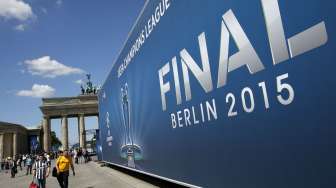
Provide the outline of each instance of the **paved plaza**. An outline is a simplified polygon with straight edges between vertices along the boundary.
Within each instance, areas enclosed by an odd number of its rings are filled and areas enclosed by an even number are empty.
[[[95,162],[90,162],[86,164],[75,164],[75,168],[76,176],[70,175],[69,180],[69,188],[152,188],[156,186],[144,181],[128,175],[124,173],[114,169],[107,167],[101,167],[101,165]],[[32,180],[32,175],[25,176],[25,167],[22,172],[18,167],[18,173],[15,178],[10,178],[10,171],[7,173],[3,171],[0,171],[0,187],[17,188],[24,188],[29,187],[29,185]],[[52,177],[50,173],[50,175],[47,179],[46,187],[51,188],[58,188],[59,186],[56,178]]]

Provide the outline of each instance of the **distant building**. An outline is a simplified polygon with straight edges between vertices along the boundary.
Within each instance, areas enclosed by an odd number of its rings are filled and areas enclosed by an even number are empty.
[[[5,122],[1,122],[0,120],[0,158],[12,157],[18,154],[34,153],[35,152],[40,151],[41,147],[40,138],[41,138],[41,134],[42,132],[41,127],[34,129],[28,129],[25,127],[21,125]]]

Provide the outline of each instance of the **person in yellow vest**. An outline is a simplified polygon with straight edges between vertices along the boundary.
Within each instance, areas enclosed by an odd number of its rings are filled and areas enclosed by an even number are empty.
[[[70,166],[75,177],[75,173],[74,166],[72,161],[72,157],[69,154],[67,150],[64,150],[64,152],[60,152],[59,156],[56,162],[57,175],[57,179],[61,188],[68,188],[68,181]]]

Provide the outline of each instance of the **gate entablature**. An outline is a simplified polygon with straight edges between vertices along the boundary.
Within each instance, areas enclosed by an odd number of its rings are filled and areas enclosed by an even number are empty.
[[[76,97],[45,98],[42,99],[43,104],[40,107],[41,111],[43,114],[43,147],[45,151],[50,151],[51,147],[51,136],[50,119],[56,119],[61,118],[62,131],[62,141],[63,149],[68,149],[68,118],[74,117],[78,117],[79,131],[79,141],[80,147],[85,148],[85,140],[86,142],[85,133],[85,116],[98,116],[98,98],[96,94],[87,94],[85,95],[80,95]]]

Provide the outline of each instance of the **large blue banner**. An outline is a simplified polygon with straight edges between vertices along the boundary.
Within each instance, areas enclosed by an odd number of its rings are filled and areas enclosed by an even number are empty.
[[[99,122],[102,157],[104,161],[189,186],[216,187],[296,187],[336,187],[336,122],[335,97],[336,43],[335,39],[336,27],[336,14],[333,8],[336,4],[332,1],[306,0],[177,0],[148,1],[129,35],[106,80],[99,95]]]
[[[29,136],[29,153],[36,153],[38,152],[40,148],[40,144],[36,135],[33,135]]]

